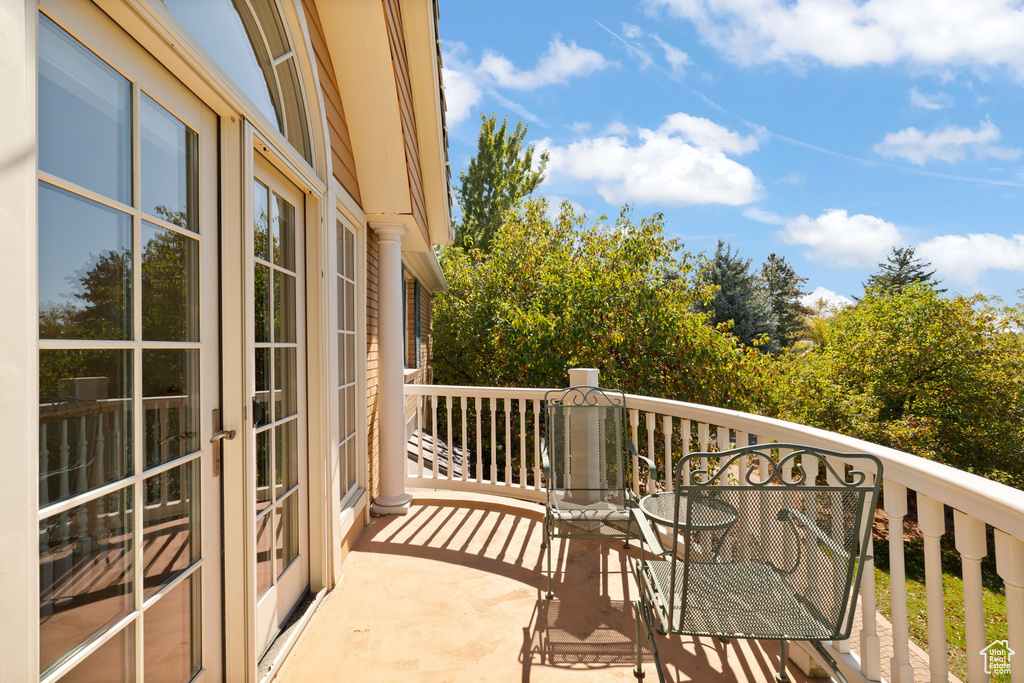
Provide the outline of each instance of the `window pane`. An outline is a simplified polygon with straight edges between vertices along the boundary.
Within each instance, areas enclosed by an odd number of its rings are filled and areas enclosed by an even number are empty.
[[[130,84],[127,80],[46,17],[40,15],[39,34],[38,149],[40,169],[126,204],[131,204],[131,145]]]
[[[342,275],[346,274],[345,267],[345,239],[347,231],[340,221],[336,221],[336,270],[337,274]]]
[[[273,578],[272,557],[273,536],[272,531],[273,512],[272,510],[256,520],[256,560],[257,596],[260,597],[271,587]]]
[[[143,93],[140,99],[141,151],[141,207],[144,211],[183,228],[198,232],[196,221],[197,199],[197,134],[147,95]]]
[[[143,350],[143,369],[144,451],[147,469],[199,450],[199,350],[175,349],[171,350]]]
[[[40,670],[44,672],[105,628],[129,613],[132,608],[132,570],[133,542],[131,488],[125,488],[40,521]]]
[[[231,0],[207,0],[203,2],[192,0],[166,0],[167,7],[259,109],[273,122],[280,125],[263,67],[269,68],[270,63],[255,23],[243,5],[242,11],[249,26],[248,31]]]
[[[199,501],[196,488],[198,461],[194,461],[147,479],[144,484],[143,529],[143,566],[145,597],[149,597],[199,558],[199,548],[197,535],[193,533],[193,519]]]
[[[199,341],[199,327],[198,282],[199,276],[198,241],[181,234],[143,222],[142,227],[142,332],[144,340],[159,341]]]
[[[131,307],[132,284],[131,219],[129,215],[75,195],[45,183],[39,183],[39,265],[40,339],[92,339],[119,340],[132,338]]]
[[[294,276],[274,270],[274,342],[296,342],[296,289]]]
[[[195,622],[193,614],[197,606],[198,574],[193,574],[162,597],[145,611],[143,619],[144,649],[144,675],[147,683],[184,683],[190,680],[199,669],[199,634],[193,632]]]
[[[276,482],[275,498],[279,498],[283,495],[298,482],[298,449],[297,420],[291,420],[275,428],[276,436],[275,452]]]
[[[270,275],[271,269],[258,263],[254,267],[254,340],[258,343],[270,342]]]
[[[293,493],[280,505],[275,509],[276,523],[275,543],[277,575],[279,578],[298,554],[298,511],[296,502],[298,498],[297,493]]]
[[[355,280],[354,255],[354,235],[346,229],[345,232],[345,264],[344,275],[351,280]]]
[[[272,229],[272,242],[274,250],[274,263],[290,270],[295,270],[295,212],[294,207],[282,198],[275,194],[274,199]]]
[[[308,161],[311,157],[309,139],[305,116],[305,109],[294,57],[290,57],[277,65],[276,70],[282,94],[282,105],[285,121],[285,134],[289,141]]]
[[[257,513],[265,510],[271,501],[271,489],[270,485],[271,475],[271,441],[270,443],[272,429],[268,429],[256,434],[256,509]]]
[[[345,329],[351,331],[355,329],[355,285],[348,281],[345,285],[345,304],[346,310]]]
[[[258,180],[254,180],[253,187],[253,211],[254,233],[254,252],[256,257],[266,261],[270,261],[269,240],[270,208],[269,203],[269,189]]]
[[[271,356],[272,350],[268,348],[255,348],[255,387],[256,395],[253,402],[253,426],[257,427],[269,424],[273,420],[270,408]]]
[[[114,683],[134,681],[134,638],[135,624],[129,624],[59,680],[71,683]]]
[[[279,348],[274,350],[275,360],[275,419],[279,420],[290,415],[294,415],[297,411],[296,368],[296,348]]]
[[[40,505],[45,506],[119,479],[131,474],[132,432],[132,412],[131,403],[132,369],[131,352],[126,350],[40,350],[39,355],[39,379],[40,405],[39,409]]]

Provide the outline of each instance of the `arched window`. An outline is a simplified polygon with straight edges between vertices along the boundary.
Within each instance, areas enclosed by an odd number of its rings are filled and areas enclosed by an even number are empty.
[[[278,128],[301,155],[312,164],[312,153],[306,111],[295,52],[276,0],[165,0],[168,8],[218,64],[249,98]]]

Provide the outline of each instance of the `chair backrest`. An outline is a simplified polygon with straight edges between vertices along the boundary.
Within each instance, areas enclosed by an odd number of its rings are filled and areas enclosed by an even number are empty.
[[[623,504],[629,482],[629,460],[625,450],[626,428],[625,395],[619,391],[586,386],[548,391],[546,395],[546,443],[551,470],[550,479],[547,483],[549,494],[562,501],[584,505],[598,503]]]
[[[780,585],[813,617],[814,629],[779,622],[777,636],[796,639],[826,632],[832,640],[849,637],[882,475],[882,463],[873,455],[841,453],[793,444],[761,444],[718,453],[693,453],[681,459],[675,467],[676,519],[672,556],[685,564],[680,579],[684,585],[671,590],[685,619],[687,606],[699,603],[689,592],[701,589],[689,580],[692,563],[732,564],[750,569],[750,575],[765,577],[777,590]],[[707,532],[700,516],[727,508],[735,520],[728,528]],[[763,600],[772,599],[766,589]],[[679,514],[684,496],[687,503]]]

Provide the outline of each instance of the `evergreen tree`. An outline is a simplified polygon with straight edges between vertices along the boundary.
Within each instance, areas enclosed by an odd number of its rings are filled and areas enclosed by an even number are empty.
[[[697,279],[703,284],[717,286],[717,290],[711,300],[698,306],[699,311],[709,314],[709,322],[714,325],[731,324],[729,331],[743,344],[749,346],[756,344],[762,351],[774,353],[779,350],[776,334],[777,322],[772,310],[771,300],[764,289],[758,286],[755,276],[750,273],[750,259],[744,260],[734,253],[730,247],[720,240],[713,258],[702,267]],[[767,334],[767,341],[762,339]]]
[[[459,174],[460,185],[455,193],[461,212],[461,221],[456,225],[455,244],[465,249],[476,248],[488,253],[495,234],[502,223],[506,212],[534,191],[544,179],[544,171],[548,161],[548,152],[540,153],[537,169],[533,169],[535,147],[522,145],[529,127],[520,120],[510,133],[506,116],[498,126],[496,115],[486,116],[481,115],[482,124],[479,136],[477,155],[471,160],[467,170]]]
[[[912,247],[900,248],[895,246],[885,262],[878,264],[879,271],[871,276],[864,284],[865,290],[874,290],[888,294],[899,292],[908,285],[914,283],[921,283],[935,288],[941,281],[934,278],[935,271],[925,272],[926,268],[930,266],[930,262],[923,262],[915,256],[916,250]],[[945,292],[945,289],[938,289],[939,293]]]
[[[799,338],[804,325],[804,318],[810,310],[799,301],[806,293],[801,287],[808,279],[797,276],[790,264],[786,262],[785,258],[772,252],[763,264],[760,273],[760,280],[768,298],[772,313],[777,323],[776,334],[779,346],[787,348],[793,345]]]

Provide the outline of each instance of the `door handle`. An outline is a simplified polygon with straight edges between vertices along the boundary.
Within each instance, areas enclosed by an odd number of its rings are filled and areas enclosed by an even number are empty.
[[[217,478],[220,474],[222,462],[222,449],[221,442],[224,440],[231,440],[235,438],[236,434],[236,430],[226,430],[222,428],[220,413],[219,409],[212,410],[212,429],[213,433],[210,442],[213,446],[212,451],[212,475]]]

